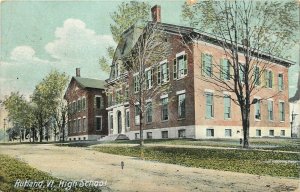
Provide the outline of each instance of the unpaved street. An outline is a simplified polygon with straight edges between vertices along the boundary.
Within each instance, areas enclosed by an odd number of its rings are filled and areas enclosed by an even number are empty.
[[[114,191],[161,191],[165,192],[170,191],[174,192],[179,191],[259,191],[287,191],[292,190],[297,191],[299,188],[299,181],[296,179],[290,179],[265,176],[261,176],[246,174],[186,167],[162,163],[148,161],[144,161],[134,158],[108,154],[98,152],[82,148],[60,147],[46,144],[44,145],[33,144],[31,145],[0,145],[0,153],[9,155],[17,158],[40,170],[50,173],[56,177],[64,179],[107,180],[107,186]],[[121,161],[124,161],[124,169],[122,170],[120,166]]]

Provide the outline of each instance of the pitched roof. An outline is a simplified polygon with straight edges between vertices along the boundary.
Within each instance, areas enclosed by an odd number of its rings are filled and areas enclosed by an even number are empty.
[[[191,39],[192,40],[197,40],[211,43],[219,46],[225,42],[227,45],[231,44],[223,40],[225,39],[216,37],[215,35],[200,31],[195,28],[165,23],[154,23],[150,20],[146,25],[153,25],[157,24],[158,29],[171,34],[178,34]],[[127,54],[134,45],[138,39],[138,36],[142,34],[141,26],[134,26],[134,25],[125,31],[124,31],[122,36],[124,40],[119,43],[114,56],[113,62]],[[284,66],[288,67],[295,64],[295,62],[290,60],[275,56],[265,52],[261,51],[253,51],[252,55],[253,54],[260,58],[273,62],[284,65]],[[238,45],[238,50],[241,52],[245,51],[242,45]],[[125,52],[121,55],[120,52]]]
[[[76,77],[72,77],[72,79],[74,79],[84,88],[90,88],[105,89],[105,87],[104,87],[106,83],[104,80],[95,79],[89,78]]]

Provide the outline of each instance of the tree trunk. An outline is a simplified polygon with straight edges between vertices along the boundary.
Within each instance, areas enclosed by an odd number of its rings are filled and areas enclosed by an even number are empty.
[[[42,134],[43,129],[44,128],[40,127],[39,134],[40,138],[39,139],[40,141],[38,142],[42,142],[42,138],[43,140],[42,136],[43,138],[43,132]]]
[[[243,134],[243,148],[249,148],[249,125],[250,127],[249,114],[250,114],[248,109],[244,109],[244,111],[242,117]],[[247,108],[246,106],[245,108]]]
[[[144,144],[143,134],[143,130],[141,121],[141,117],[140,119],[140,146],[143,146]]]
[[[32,140],[34,144],[35,142],[35,128],[32,128]]]

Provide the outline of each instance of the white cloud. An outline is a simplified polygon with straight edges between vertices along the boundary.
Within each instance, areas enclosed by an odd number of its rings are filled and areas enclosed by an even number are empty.
[[[56,29],[55,34],[56,39],[45,46],[45,50],[54,58],[61,61],[62,64],[75,63],[79,64],[85,63],[90,65],[98,63],[99,56],[106,54],[105,48],[109,45],[115,45],[112,36],[108,35],[97,35],[95,31],[87,28],[85,23],[81,20],[75,19],[70,18],[65,21],[63,26]]]
[[[35,51],[32,47],[23,45],[25,46],[19,46],[13,49],[11,52],[10,58],[13,62],[14,63],[21,63],[30,64],[28,63],[35,64],[46,64],[50,62],[46,60],[43,60],[39,58],[35,55]]]
[[[45,51],[56,61],[51,61],[42,59],[37,55],[35,50],[31,47],[26,45],[21,45],[16,47],[11,51],[9,60],[1,61],[0,62],[1,71],[0,69],[0,99],[4,95],[10,94],[11,91],[17,91],[28,96],[33,92],[35,86],[50,70],[55,68],[70,75],[70,76],[75,75],[75,67],[81,67],[81,74],[83,77],[104,79],[107,78],[107,73],[101,71],[98,61],[100,57],[107,54],[106,49],[109,45],[115,45],[112,36],[108,35],[98,35],[94,30],[87,28],[86,24],[82,21],[77,19],[67,19],[61,27],[56,28],[55,33],[55,39],[45,45]]]

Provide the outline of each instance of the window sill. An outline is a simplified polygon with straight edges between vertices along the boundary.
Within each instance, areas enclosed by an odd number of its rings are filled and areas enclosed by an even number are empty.
[[[205,117],[205,119],[210,120],[214,120],[214,117]]]
[[[167,122],[169,121],[167,120],[161,120],[162,123]]]
[[[284,123],[286,121],[280,121],[280,123]]]
[[[230,118],[224,118],[224,120],[233,120]]]
[[[184,75],[180,77],[175,79],[175,80],[179,80],[183,79],[189,75]]]
[[[187,119],[185,117],[183,118],[179,118],[176,120],[181,121]]]
[[[262,120],[260,119],[253,119],[256,121],[260,122]]]
[[[152,122],[147,122],[146,125],[148,125],[152,124]]]

